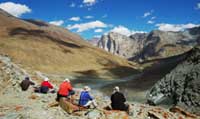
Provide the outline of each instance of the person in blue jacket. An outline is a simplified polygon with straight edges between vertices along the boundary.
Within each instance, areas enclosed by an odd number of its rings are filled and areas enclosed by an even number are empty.
[[[85,86],[83,91],[81,92],[79,101],[79,105],[87,108],[90,108],[91,104],[95,109],[97,106],[97,104],[95,100],[89,93],[90,89],[91,90],[89,86]]]

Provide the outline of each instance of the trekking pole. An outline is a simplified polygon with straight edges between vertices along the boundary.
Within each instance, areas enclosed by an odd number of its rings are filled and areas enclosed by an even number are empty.
[[[95,109],[94,107],[93,109],[91,109],[84,114],[85,116],[89,114],[89,113]]]

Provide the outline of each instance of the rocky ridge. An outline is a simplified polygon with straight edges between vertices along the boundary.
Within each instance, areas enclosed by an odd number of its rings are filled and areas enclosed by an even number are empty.
[[[98,47],[99,47],[113,54],[118,55],[122,57],[124,57],[130,60],[137,60],[135,61],[144,60],[149,60],[159,58],[166,58],[172,56],[178,55],[190,50],[195,45],[199,44],[200,33],[200,27],[194,27],[196,28],[187,29],[184,31],[175,32],[167,31],[168,32],[164,31],[155,30],[147,34],[148,33],[137,33],[128,37],[120,34],[118,33],[108,33],[108,35],[103,35],[98,43]]]
[[[174,105],[177,105],[191,112],[198,114],[200,114],[200,87],[199,89],[200,83],[200,46],[197,46],[190,51],[186,53],[187,57],[186,60],[181,63],[174,69],[168,74],[154,85],[150,92],[147,96],[149,101],[150,102],[154,104],[159,104],[167,100],[167,101],[171,100]]]

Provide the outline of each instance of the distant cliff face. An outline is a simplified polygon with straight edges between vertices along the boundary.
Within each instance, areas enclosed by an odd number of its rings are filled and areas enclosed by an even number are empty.
[[[130,38],[121,34],[112,32],[107,35],[103,35],[101,39],[98,43],[98,47],[102,48],[107,51],[112,53],[113,54],[121,56],[127,58],[129,58],[138,54],[143,47],[143,41],[141,37],[141,39],[137,38],[134,38],[137,36]]]
[[[197,46],[190,51],[186,53],[187,57],[186,59],[167,75],[155,84],[148,95],[147,95],[149,102],[151,102],[155,104],[158,104],[162,102],[167,99],[169,99],[173,100],[174,104],[186,109],[189,111],[199,114],[200,114],[200,46]]]
[[[140,54],[140,58],[144,59],[159,58],[163,58],[175,55],[181,54],[191,49],[193,46],[198,44],[197,40],[200,35],[198,32],[191,34],[189,29],[185,31],[181,32],[172,32],[156,31],[152,31],[148,36],[145,42],[144,48],[143,49]]]
[[[131,60],[137,60],[141,59],[143,60],[159,58],[164,58],[176,55],[178,55],[190,50],[192,47],[200,43],[200,27],[195,27],[197,28],[188,29],[184,31],[176,32],[169,32],[156,30],[149,33],[150,34],[144,33],[137,33],[129,37],[115,33],[110,33],[107,35],[103,35],[101,39],[98,43],[98,47],[102,48],[107,51],[112,53],[113,54],[121,56]]]

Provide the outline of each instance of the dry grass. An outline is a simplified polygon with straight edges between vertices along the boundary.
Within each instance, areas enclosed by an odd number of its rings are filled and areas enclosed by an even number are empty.
[[[137,65],[129,62],[128,61],[117,56],[115,56],[102,50],[92,46],[88,43],[80,38],[79,36],[69,32],[69,31],[54,26],[50,26],[43,28],[27,22],[12,18],[3,16],[0,13],[0,16],[3,20],[0,21],[0,27],[2,28],[0,31],[0,54],[8,55],[12,58],[15,63],[19,64],[25,68],[34,71],[40,71],[45,73],[54,74],[67,74],[87,71],[92,70],[96,71],[98,75],[107,74],[104,72],[109,72],[108,75],[114,75],[125,76],[130,75],[135,72],[134,68],[137,68]],[[11,22],[7,25],[1,22],[7,22]],[[118,69],[118,72],[113,70]]]

